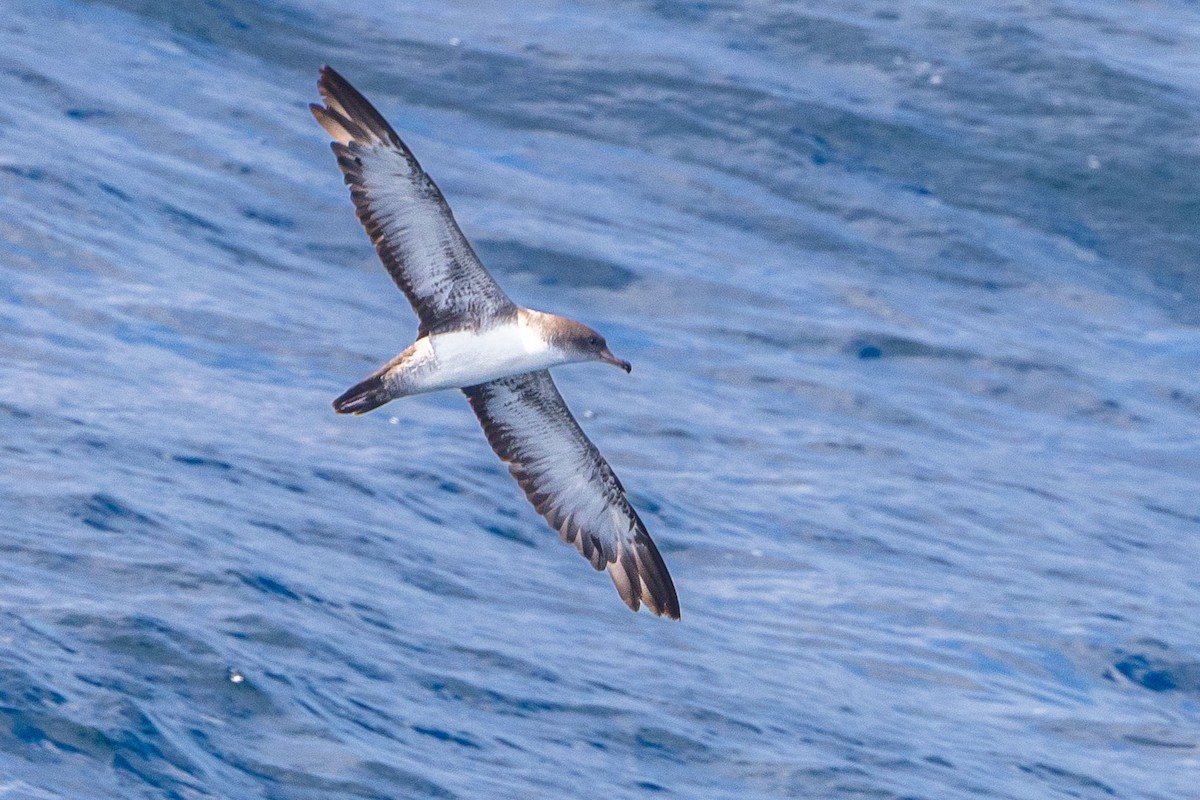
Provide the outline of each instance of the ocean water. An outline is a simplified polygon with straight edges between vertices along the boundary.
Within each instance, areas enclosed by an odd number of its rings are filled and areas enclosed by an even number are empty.
[[[0,798],[921,798],[1200,798],[1200,8],[1189,2],[645,2],[433,4],[400,0],[6,0],[0,36]],[[457,392],[408,398],[361,418],[337,417],[329,401],[409,343],[417,324],[360,230],[324,136],[307,111],[321,64],[331,63],[375,101],[439,183],[485,261],[516,301],[579,318],[603,331],[634,373],[582,364],[555,371],[566,399],[621,477],[672,569],[684,614],[679,624],[637,614],[529,508]]]

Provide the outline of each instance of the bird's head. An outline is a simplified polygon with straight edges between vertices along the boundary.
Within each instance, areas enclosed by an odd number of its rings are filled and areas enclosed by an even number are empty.
[[[616,357],[609,349],[605,338],[592,328],[575,321],[560,317],[556,321],[553,342],[558,349],[570,355],[574,361],[599,361],[610,364],[631,372],[631,364],[627,361]]]

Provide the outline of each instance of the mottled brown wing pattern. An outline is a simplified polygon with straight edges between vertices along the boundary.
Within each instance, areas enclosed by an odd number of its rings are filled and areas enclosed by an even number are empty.
[[[643,602],[653,613],[679,619],[679,602],[669,572],[640,518],[630,505],[620,481],[570,413],[548,372],[544,370],[497,380],[463,389],[497,455],[509,465],[510,471],[538,512],[598,570],[606,568],[625,603],[635,612]]]
[[[515,314],[515,306],[485,269],[458,226],[443,195],[390,125],[351,84],[330,67],[322,68],[318,86],[326,105],[310,105],[313,115],[334,140],[331,146],[350,190],[357,215],[371,239],[384,266],[411,303],[420,320],[420,334],[460,328]]]

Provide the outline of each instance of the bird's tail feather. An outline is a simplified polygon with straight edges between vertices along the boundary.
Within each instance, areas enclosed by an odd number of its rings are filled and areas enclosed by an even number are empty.
[[[362,414],[368,412],[385,404],[396,397],[395,393],[389,388],[381,373],[376,373],[357,384],[349,389],[333,401],[333,407],[339,414]]]

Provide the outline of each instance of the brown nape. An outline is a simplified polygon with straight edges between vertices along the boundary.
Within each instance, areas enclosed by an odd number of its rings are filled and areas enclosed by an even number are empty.
[[[583,324],[565,317],[548,315],[542,318],[544,326],[544,334],[549,342],[554,346],[565,350],[570,350],[599,355],[607,346],[604,337],[593,329]]]
[[[537,319],[538,326],[542,329],[544,335],[551,344],[560,347],[568,347],[573,342],[594,332],[583,324],[568,318],[550,314],[545,314]]]

